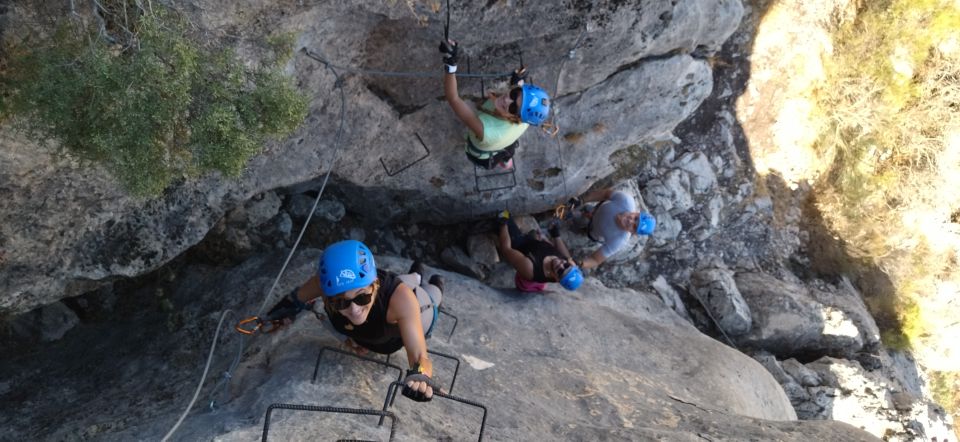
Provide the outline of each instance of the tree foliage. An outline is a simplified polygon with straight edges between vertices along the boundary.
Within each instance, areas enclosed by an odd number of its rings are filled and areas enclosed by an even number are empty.
[[[5,48],[6,64],[0,72],[0,118],[11,118],[19,130],[40,141],[53,141],[63,155],[103,165],[132,195],[156,196],[175,180],[217,170],[228,176],[238,176],[250,158],[258,152],[268,136],[282,136],[294,130],[305,118],[307,103],[280,69],[285,57],[276,56],[258,68],[247,68],[232,50],[208,48],[189,39],[187,23],[170,10],[151,11],[135,8],[137,19],[115,27],[123,38],[110,38],[102,19],[99,24],[74,18],[61,22],[52,33]]]

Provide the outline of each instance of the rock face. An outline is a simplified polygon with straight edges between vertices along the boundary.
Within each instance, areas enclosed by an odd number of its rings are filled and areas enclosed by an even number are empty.
[[[447,340],[451,324],[443,315],[429,348],[464,359],[452,394],[485,404],[489,409],[484,436],[490,440],[645,439],[696,440],[872,440],[868,434],[840,422],[800,422],[775,379],[751,359],[704,336],[662,304],[657,296],[625,289],[609,289],[591,279],[576,293],[554,291],[532,296],[494,289],[453,273],[441,272],[446,280],[445,308],[460,317],[456,332]],[[170,429],[192,395],[218,319],[217,311],[227,306],[238,312],[254,311],[269,286],[281,260],[278,256],[256,257],[227,272],[218,273],[206,268],[187,269],[169,289],[172,302],[186,306],[177,313],[176,327],[155,310],[142,309],[107,328],[84,325],[58,343],[60,363],[44,369],[48,362],[19,355],[0,372],[10,395],[21,398],[17,413],[5,409],[0,419],[10,439],[39,440],[78,437],[102,440],[159,439]],[[394,373],[354,359],[329,353],[320,360],[318,384],[309,381],[320,346],[338,343],[308,312],[285,331],[253,338],[226,389],[210,387],[233,360],[240,337],[226,326],[200,403],[218,402],[216,413],[197,407],[174,436],[179,440],[249,440],[259,437],[266,408],[271,403],[330,405],[355,408],[379,408]],[[400,396],[392,410],[400,416],[400,439],[475,438],[479,429],[480,411],[439,399],[421,407]],[[271,423],[271,440],[306,440],[319,434],[385,439],[385,430],[377,430],[372,419],[351,419],[335,415],[277,412]],[[312,274],[319,250],[303,250],[292,263],[277,293],[283,293]],[[451,382],[453,363],[435,357],[435,377],[446,386]],[[210,292],[229,293],[220,304],[186,301]],[[378,256],[379,266],[404,271],[411,262]],[[144,345],[130,335],[153,336],[145,348],[130,348]],[[100,334],[88,347],[74,343]],[[112,358],[96,357],[110,347]],[[47,419],[57,419],[60,425],[46,425]],[[400,353],[392,359],[405,367]]]
[[[838,356],[852,358],[865,347],[874,348],[879,344],[879,333],[876,325],[859,296],[844,286],[837,288],[824,285],[822,289],[811,289],[794,282],[783,281],[766,274],[750,272],[736,274],[736,286],[749,306],[753,316],[754,331],[737,338],[738,344],[786,355],[805,354]]]
[[[915,367],[913,361],[904,360],[902,356],[893,353],[883,355],[885,368],[884,372],[866,370],[855,361],[825,357],[804,365],[795,359],[779,361],[767,353],[753,356],[780,382],[797,412],[799,418],[807,420],[839,420],[864,429],[880,439],[893,441],[936,440],[952,440],[949,421],[942,408],[924,399],[921,390],[908,381],[917,374],[890,373],[902,367]]]
[[[352,74],[341,68],[343,92],[347,98],[344,133],[339,148],[334,143],[340,120],[340,92],[334,88],[335,78],[324,66],[299,52],[288,68],[312,102],[309,119],[295,135],[267,147],[238,181],[213,176],[179,185],[155,201],[128,199],[101,170],[53,161],[34,145],[3,130],[0,159],[0,233],[0,313],[17,313],[86,291],[113,277],[138,275],[162,265],[204,237],[225,213],[263,191],[312,181],[333,170],[333,187],[349,211],[370,214],[385,224],[395,219],[453,222],[500,210],[507,202],[516,213],[539,211],[580,191],[616,170],[609,157],[619,150],[667,136],[678,123],[696,109],[712,88],[711,70],[703,57],[716,50],[737,26],[743,9],[739,0],[602,1],[589,2],[461,2],[452,13],[452,34],[469,53],[472,72],[504,72],[515,68],[521,53],[534,81],[552,92],[555,121],[562,130],[555,139],[528,130],[516,160],[515,187],[490,192],[463,155],[461,126],[441,99],[441,79],[382,77]],[[269,33],[292,32],[298,47],[324,55],[337,65],[406,72],[440,72],[436,48],[444,15],[418,2],[275,2],[249,0],[183,5],[183,11],[206,35],[237,34],[254,38]],[[503,87],[503,81],[480,81],[462,78],[461,95],[468,96]],[[240,54],[256,53],[241,45]]]
[[[719,328],[725,333],[732,336],[744,335],[752,329],[752,319],[750,307],[738,290],[737,284],[734,280],[733,272],[725,268],[711,268],[709,269],[702,269],[694,273],[691,279],[691,291],[706,309]]]

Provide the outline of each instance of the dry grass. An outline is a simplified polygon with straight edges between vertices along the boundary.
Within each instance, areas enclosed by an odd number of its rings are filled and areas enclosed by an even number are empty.
[[[951,302],[957,290],[950,290],[960,279],[957,257],[960,246],[960,227],[955,223],[960,203],[960,48],[960,3],[937,0],[894,0],[866,5],[856,21],[843,27],[836,37],[834,57],[827,63],[828,81],[817,93],[819,113],[827,129],[819,137],[817,149],[834,160],[832,170],[818,184],[820,208],[831,228],[851,246],[857,258],[865,258],[886,271],[896,287],[898,302],[893,306],[903,328],[883,333],[889,346],[912,346],[915,351],[957,345],[944,333],[942,317],[958,310]],[[960,393],[956,387],[957,371],[938,372],[934,392],[955,417],[960,416]]]

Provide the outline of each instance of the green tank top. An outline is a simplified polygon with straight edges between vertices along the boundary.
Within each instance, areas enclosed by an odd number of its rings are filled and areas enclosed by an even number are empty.
[[[530,126],[526,123],[522,123],[516,124],[509,121],[494,116],[484,112],[478,112],[478,117],[482,123],[483,127],[483,140],[478,140],[472,131],[468,131],[467,137],[476,149],[489,152],[495,152],[501,150],[514,143],[525,131]],[[494,106],[492,101],[488,99],[483,103],[482,107],[492,112],[494,111]]]

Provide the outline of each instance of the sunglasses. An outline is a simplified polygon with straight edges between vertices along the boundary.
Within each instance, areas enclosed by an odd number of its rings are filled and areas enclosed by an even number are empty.
[[[561,263],[558,270],[557,271],[556,275],[558,279],[562,277],[567,270],[571,267],[571,263],[565,261]]]
[[[368,304],[372,301],[373,291],[357,294],[353,299],[348,299],[341,297],[329,298],[330,305],[336,310],[345,310],[349,308],[351,303],[355,304],[359,306],[364,306]]]
[[[522,94],[522,88],[514,88],[509,92],[509,97],[512,101],[508,108],[509,113],[514,115],[519,116],[519,107],[517,102]]]

